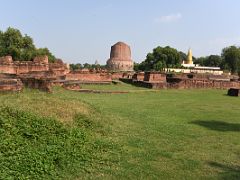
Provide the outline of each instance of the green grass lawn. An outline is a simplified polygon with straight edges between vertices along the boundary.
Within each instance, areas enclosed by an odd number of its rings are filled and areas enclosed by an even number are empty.
[[[119,84],[102,85],[86,84],[81,85],[81,86],[83,89],[98,90],[103,90],[120,91],[128,91],[132,92],[139,91],[155,91],[147,88],[141,87],[137,87],[129,84],[125,84],[120,82]]]
[[[98,89],[123,90],[131,91],[127,94],[90,94],[68,91],[61,88],[55,88],[52,94],[27,89],[18,94],[1,94],[0,99],[2,107],[0,123],[1,143],[0,148],[5,147],[4,151],[0,151],[0,180],[16,175],[26,179],[49,178],[62,179],[66,178],[121,179],[240,179],[240,98],[228,97],[225,90],[167,90],[153,91],[146,89],[133,87],[129,85],[121,85],[100,85]],[[96,90],[96,86],[89,85]],[[7,162],[16,162],[11,164]]]

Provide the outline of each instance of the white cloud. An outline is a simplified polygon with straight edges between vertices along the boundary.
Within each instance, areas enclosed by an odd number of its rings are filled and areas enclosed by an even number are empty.
[[[176,13],[178,14],[172,14],[164,16],[159,17],[154,19],[154,22],[157,23],[169,23],[177,21],[181,19],[182,18],[182,14],[180,13]]]

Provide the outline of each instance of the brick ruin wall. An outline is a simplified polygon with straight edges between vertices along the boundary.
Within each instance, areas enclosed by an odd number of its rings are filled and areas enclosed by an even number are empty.
[[[179,74],[173,77],[170,76],[170,77],[165,74],[154,72],[146,72],[144,73],[140,72],[142,73],[137,73],[133,75],[131,81],[123,80],[125,82],[130,82],[137,86],[142,86],[142,87],[158,89],[195,89],[202,89],[206,88],[211,89],[223,89],[236,88],[240,88],[240,82],[237,77],[215,75],[205,74]]]
[[[3,57],[0,57],[0,91],[18,91],[22,89],[24,85],[28,87],[50,92],[51,90],[51,85],[50,81],[61,78],[60,76],[65,76],[69,72],[69,68],[67,64],[64,64],[62,60],[58,60],[54,63],[48,63],[48,56],[43,56],[37,57],[32,61],[13,61],[12,56],[7,56]]]
[[[144,81],[153,82],[166,82],[166,74],[164,74],[156,72],[146,72],[144,75]]]
[[[144,72],[139,72],[141,73],[135,73],[132,77],[133,81],[144,81]]]
[[[14,75],[4,74],[0,74],[0,92],[11,91],[21,91],[23,87],[22,81]]]
[[[217,80],[199,79],[176,79],[172,78],[174,79],[168,79],[167,88],[172,89],[189,89],[193,88],[202,89],[208,88],[206,89],[223,89],[236,88],[240,88],[240,82],[238,81],[225,81]]]
[[[51,71],[52,71],[57,75],[64,75],[68,73],[69,71],[69,67],[61,61],[58,60],[57,62],[53,63],[48,63],[48,57],[46,56],[35,57],[33,61],[13,61],[11,56],[0,57],[0,73],[16,74],[20,74],[32,72]]]
[[[57,59],[55,63],[49,63],[49,70],[53,72],[54,72],[55,75],[60,76],[66,75],[66,74],[70,72],[70,68],[68,64],[62,63],[64,62],[60,59]]]
[[[43,91],[50,92],[52,91],[52,87],[51,80],[53,79],[47,78],[39,78],[33,77],[35,78],[29,77],[25,78],[21,78],[21,80],[24,85],[25,86],[29,88],[42,90]]]
[[[85,72],[87,73],[79,72],[71,72],[67,74],[66,73],[66,78],[65,80],[83,81],[93,81],[91,82],[97,81],[95,82],[102,81],[112,81],[112,77],[111,74],[107,73],[97,73]]]

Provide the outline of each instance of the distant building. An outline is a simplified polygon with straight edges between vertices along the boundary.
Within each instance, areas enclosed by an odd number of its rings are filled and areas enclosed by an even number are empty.
[[[169,72],[184,73],[199,73],[199,74],[203,73],[203,74],[205,73],[217,75],[222,75],[223,73],[223,71],[219,68],[221,67],[215,67],[199,66],[198,64],[194,64],[193,61],[192,54],[192,50],[190,49],[188,50],[187,59],[183,61],[181,65],[185,68],[167,68],[166,67],[165,72]]]
[[[122,42],[119,42],[117,43],[111,47],[110,59],[107,62],[107,69],[110,71],[133,71],[133,61],[131,58],[131,51],[130,46]]]
[[[183,61],[182,66],[188,68],[195,67],[195,64],[193,64],[192,51],[190,48],[188,51],[187,59]]]

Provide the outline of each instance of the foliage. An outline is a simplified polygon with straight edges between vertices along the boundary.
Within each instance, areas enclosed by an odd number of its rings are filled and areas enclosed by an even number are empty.
[[[199,64],[202,66],[221,67],[222,70],[226,70],[230,71],[234,74],[236,73],[240,73],[240,48],[235,46],[231,46],[223,49],[222,52],[221,56],[217,55],[212,55],[204,57],[197,58],[194,62],[194,63]]]
[[[56,59],[55,58],[47,48],[43,48],[37,49],[34,44],[33,40],[30,36],[26,35],[23,36],[19,30],[10,27],[4,32],[0,32],[0,57],[2,56],[11,55],[13,58],[13,60],[21,60],[28,61],[32,60],[35,56],[40,55],[46,55],[49,57],[49,61],[52,62]]]
[[[223,60],[221,56],[217,55],[209,55],[211,56],[197,58],[194,62],[196,64],[198,64],[202,66],[218,67],[222,66],[223,62]]]
[[[240,75],[240,48],[235,46],[229,46],[231,47],[227,47],[222,50],[222,56],[224,60],[225,67],[229,68],[229,70],[233,73],[239,73]]]
[[[70,64],[70,69],[74,71],[75,70],[82,69],[83,68],[82,64],[78,63],[76,64]]]
[[[159,71],[163,70],[165,68],[171,68],[180,67],[182,61],[185,56],[184,53],[180,52],[179,52],[175,49],[168,46],[164,47],[159,47],[161,46],[154,48],[152,53],[148,53],[145,61],[144,61],[140,64],[138,68],[141,70],[146,71],[154,70]]]
[[[95,64],[97,63],[93,64],[86,63],[82,64],[78,63],[76,64],[70,64],[70,69],[73,70],[84,69],[82,68],[91,69],[105,69],[106,68],[105,65]]]
[[[133,67],[134,71],[139,71],[140,69],[139,68],[140,64],[135,62],[134,63],[134,69]]]

